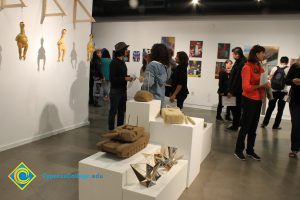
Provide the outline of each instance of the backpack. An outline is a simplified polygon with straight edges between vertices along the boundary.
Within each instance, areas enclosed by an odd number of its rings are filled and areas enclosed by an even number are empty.
[[[285,70],[287,67],[287,66],[283,68],[281,68],[278,66],[277,65],[277,69],[274,74],[271,80],[271,88],[274,90],[283,90],[285,87],[285,81],[286,77]]]

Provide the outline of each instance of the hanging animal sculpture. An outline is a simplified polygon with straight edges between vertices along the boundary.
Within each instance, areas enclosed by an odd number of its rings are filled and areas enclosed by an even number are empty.
[[[89,41],[87,45],[87,61],[91,61],[93,53],[95,50],[95,48],[93,38],[93,34],[90,34],[89,37]]]
[[[16,39],[18,47],[19,53],[19,58],[21,61],[22,57],[24,61],[26,59],[26,55],[28,47],[28,41],[27,37],[25,33],[25,26],[24,22],[20,22],[20,33],[17,35],[15,41]]]
[[[63,28],[62,33],[60,40],[57,42],[58,48],[58,62],[62,61],[63,62],[65,57],[66,49],[65,40],[65,36],[67,32],[67,31],[68,30],[64,29]]]

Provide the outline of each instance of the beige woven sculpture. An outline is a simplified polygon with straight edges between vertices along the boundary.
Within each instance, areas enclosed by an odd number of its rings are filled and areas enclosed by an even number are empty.
[[[152,101],[154,97],[153,98],[153,94],[149,92],[144,90],[141,90],[137,92],[134,97],[134,100],[138,102],[147,102]]]
[[[93,38],[93,34],[90,34],[89,37],[89,41],[87,45],[87,61],[91,61],[93,53],[95,50],[95,48]]]
[[[58,48],[58,62],[62,61],[63,63],[65,55],[66,51],[65,38],[65,34],[66,36],[67,31],[68,30],[64,29],[63,28],[62,33],[60,40],[57,42]]]
[[[26,59],[26,55],[28,47],[28,41],[27,37],[25,33],[25,26],[24,22],[20,22],[20,33],[17,35],[15,41],[16,39],[18,47],[19,54],[19,58],[21,61],[22,57],[24,61]]]
[[[184,124],[192,123],[190,124],[195,125],[195,123],[193,119],[191,117],[184,115],[180,109],[181,108],[174,107],[176,108],[168,107],[166,108],[162,108],[161,113],[162,118],[163,118],[165,123],[172,124],[181,124],[186,123]]]

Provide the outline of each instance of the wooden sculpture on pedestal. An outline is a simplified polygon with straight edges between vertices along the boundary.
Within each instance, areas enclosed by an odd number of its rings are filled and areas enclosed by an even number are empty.
[[[62,61],[63,63],[64,59],[66,50],[65,39],[64,41],[65,37],[65,36],[67,32],[67,31],[68,30],[64,29],[63,28],[62,33],[60,40],[57,42],[58,48],[58,62]]]
[[[93,38],[93,34],[90,34],[89,39],[89,41],[87,45],[87,61],[91,61],[93,53],[95,50],[95,48]]]
[[[18,47],[19,53],[19,58],[21,61],[22,57],[24,61],[26,59],[26,55],[28,47],[28,40],[26,35],[25,34],[25,26],[24,22],[20,22],[20,33],[17,35],[15,41],[16,39]]]

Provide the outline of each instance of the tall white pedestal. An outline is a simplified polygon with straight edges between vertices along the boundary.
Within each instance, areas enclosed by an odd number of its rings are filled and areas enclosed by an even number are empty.
[[[187,171],[188,161],[184,160],[179,160],[177,165],[173,166],[170,171],[162,175],[160,179],[156,183],[156,185],[148,188],[142,185],[137,181],[130,185],[125,185],[123,191],[123,200],[177,200],[185,189],[186,185],[185,181],[187,177]]]
[[[207,123],[207,125],[203,130],[202,138],[201,151],[201,163],[203,162],[206,157],[207,157],[211,150],[212,139],[212,135],[213,125],[212,123]]]
[[[149,131],[149,122],[155,119],[160,112],[161,106],[161,101],[159,100],[153,100],[149,102],[137,102],[134,100],[128,100],[126,106],[126,123],[128,122],[128,118],[130,115],[129,124],[130,125],[136,125],[137,123],[137,117],[138,119],[138,125],[144,127],[146,131]]]
[[[122,200],[123,196],[122,197],[123,192],[122,189],[125,184],[132,181],[137,178],[133,176],[128,176],[127,173],[131,169],[130,164],[138,163],[145,159],[142,153],[155,153],[160,151],[160,146],[156,145],[148,144],[148,146],[140,152],[131,157],[127,159],[119,159],[112,155],[103,152],[99,152],[79,162],[79,174],[99,174],[103,175],[103,179],[86,179],[88,180],[79,179],[79,200],[97,200],[101,199],[106,200]],[[131,178],[131,181],[127,180],[127,179]]]
[[[188,188],[200,172],[201,156],[202,155],[201,148],[204,139],[203,137],[203,131],[204,119],[196,118],[191,118],[195,121],[196,125],[188,124],[165,124],[162,118],[159,117],[154,120],[150,122],[150,139],[151,143],[158,144],[165,146],[170,146],[177,147],[179,151],[178,154],[179,155],[183,154],[185,156],[182,158],[189,161],[188,168],[188,175],[186,184]]]

